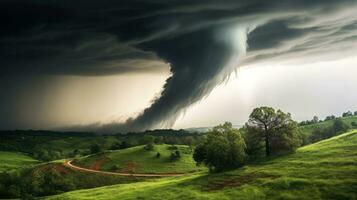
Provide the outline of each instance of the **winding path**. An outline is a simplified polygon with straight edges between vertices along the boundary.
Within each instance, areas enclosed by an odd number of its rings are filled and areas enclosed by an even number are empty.
[[[91,173],[95,173],[109,175],[124,176],[143,177],[170,177],[181,176],[185,174],[183,173],[165,173],[155,174],[137,173],[121,173],[115,172],[101,171],[89,169],[77,166],[72,164],[73,159],[68,161],[64,162],[64,166],[66,166],[75,170],[87,172]]]

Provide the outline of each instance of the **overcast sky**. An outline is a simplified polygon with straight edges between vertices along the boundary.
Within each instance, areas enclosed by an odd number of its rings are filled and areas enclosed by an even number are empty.
[[[356,110],[356,74],[357,26],[357,0],[274,0],[270,1],[256,0],[249,1],[229,0],[216,1],[212,0],[183,1],[149,0],[116,1],[112,0],[81,0],[77,1],[63,0],[44,1],[40,0],[5,0],[0,2],[0,19],[2,26],[0,37],[0,90],[0,129],[58,129],[85,130],[101,132],[138,131],[157,128],[178,128],[212,126],[225,121],[241,124],[245,122],[251,110],[255,107],[265,105],[276,107],[292,113],[295,119],[304,120],[316,115],[323,117],[329,114],[338,114],[349,109]]]

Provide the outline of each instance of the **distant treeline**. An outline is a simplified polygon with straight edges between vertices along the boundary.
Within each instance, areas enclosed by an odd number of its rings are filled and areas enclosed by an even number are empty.
[[[71,157],[82,156],[107,150],[112,150],[123,149],[139,145],[146,145],[149,136],[153,137],[153,141],[156,143],[177,144],[194,145],[198,143],[203,134],[191,132],[184,130],[163,129],[161,130],[153,130],[141,132],[135,132],[124,134],[106,135],[102,135],[86,132],[66,132],[27,130],[5,131],[0,131],[0,151],[13,151],[25,153],[39,160],[47,161]]]
[[[325,116],[327,117],[323,120],[319,119],[319,117],[318,116],[314,116],[311,120],[309,120],[302,121],[298,124],[302,126],[309,125],[319,123],[325,121],[333,120],[339,118],[337,115],[337,117],[334,115],[328,115],[330,116]],[[348,117],[357,116],[357,111],[354,112],[348,111],[347,112],[343,112],[341,117]]]

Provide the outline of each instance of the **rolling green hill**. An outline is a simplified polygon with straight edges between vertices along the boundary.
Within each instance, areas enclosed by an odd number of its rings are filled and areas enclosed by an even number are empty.
[[[314,124],[302,126],[301,127],[302,132],[307,136],[310,136],[314,130],[320,128],[320,129],[324,129],[332,127],[335,120],[327,120],[329,121],[325,121]],[[350,117],[345,117],[341,118],[346,124],[351,125],[352,121],[353,122],[357,123],[357,116],[352,116]]]
[[[180,177],[159,179],[136,183],[108,186],[94,189],[74,191],[51,197],[47,199],[119,199],[123,200],[130,199],[217,199],[223,200],[228,199],[326,199],[357,199],[357,131],[352,131],[317,143],[300,148],[295,154],[280,157],[253,165],[249,165],[237,170],[216,174],[198,173]]]
[[[136,173],[184,173],[193,172],[204,168],[201,167],[197,167],[192,157],[193,150],[189,146],[179,145],[173,146],[164,144],[162,145],[154,145],[154,150],[145,150],[143,145],[121,150],[107,151],[104,153],[86,157],[74,161],[74,164],[84,167],[98,170],[119,172]],[[175,161],[170,159],[171,152],[177,151],[173,147],[177,148],[179,150],[181,157]],[[160,153],[160,157],[157,157],[157,153]]]
[[[40,162],[22,153],[16,152],[12,152],[0,151],[0,172],[8,171],[13,170],[19,169],[25,167],[27,167],[31,165],[37,164]]]

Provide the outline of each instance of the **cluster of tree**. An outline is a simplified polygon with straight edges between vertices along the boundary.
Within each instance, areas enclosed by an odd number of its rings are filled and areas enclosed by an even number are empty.
[[[39,160],[46,161],[86,155],[91,154],[99,153],[106,150],[114,150],[123,149],[139,145],[146,145],[148,140],[153,141],[153,144],[159,144],[163,143],[170,144],[182,144],[192,146],[201,142],[203,134],[190,132],[183,130],[176,130],[168,129],[166,130],[156,130],[137,133],[133,133],[113,135],[97,135],[92,133],[70,132],[40,131],[36,131],[32,130],[28,131],[0,131],[0,151],[15,151],[25,153]],[[80,143],[80,146],[76,145]]]
[[[74,190],[104,186],[122,183],[129,183],[138,181],[142,178],[130,178],[118,176],[104,176],[99,174],[81,173],[64,168],[58,164],[45,164],[34,168],[29,168],[13,171],[0,173],[0,199],[39,199],[39,197],[53,195]]]
[[[44,161],[48,161],[60,159],[64,157],[63,154],[64,153],[60,150],[51,150],[53,149],[48,150],[44,149],[39,149],[41,150],[36,150],[31,156],[37,159],[38,160]]]
[[[174,150],[176,151],[172,151],[170,155],[170,159],[171,161],[175,161],[181,158],[181,154],[179,150]]]
[[[320,119],[316,116],[314,116],[312,120],[306,120],[299,123],[299,125],[303,126],[306,125],[316,124],[317,123],[322,122],[322,120],[318,120]],[[349,111],[342,113],[342,117],[346,117],[357,116],[357,111],[353,112]],[[331,116],[325,116],[327,117],[323,120],[325,121],[334,120],[338,118],[334,115],[329,115]]]
[[[231,123],[227,122],[222,125],[217,126],[212,129],[207,135],[206,140],[201,144],[196,147],[193,156],[194,160],[199,164],[203,163],[212,171],[221,171],[227,169],[238,167],[244,164],[246,157],[245,150],[246,146],[243,138],[238,130],[233,128]]]
[[[208,133],[204,142],[196,147],[193,156],[194,160],[199,164],[203,163],[212,171],[220,171],[241,166],[249,159],[252,159],[262,155],[269,156],[284,153],[292,152],[302,144],[301,134],[297,123],[293,121],[289,113],[285,113],[280,110],[275,110],[269,107],[261,107],[253,110],[250,116],[249,120],[243,128],[239,130],[233,128],[231,123],[227,122],[225,124],[215,127]]]
[[[314,116],[312,120],[306,120],[299,123],[299,125],[303,126],[306,125],[316,124],[317,123],[322,122],[322,120],[318,120],[320,119],[316,116]]]
[[[346,111],[348,112],[344,112],[342,115],[342,117],[346,117],[357,116],[357,111],[354,112],[354,113],[350,111]]]
[[[42,196],[52,195],[71,190],[75,189],[75,187],[71,181],[65,178],[58,172],[54,170],[50,170],[45,173],[33,172],[29,169],[28,169],[15,173],[0,173],[0,198],[12,198],[31,199],[35,199],[35,197]],[[32,173],[33,176],[29,176],[28,173]]]
[[[308,139],[307,143],[312,143],[329,138],[343,133],[347,131],[351,128],[357,128],[356,124],[357,125],[355,122],[352,122],[351,125],[350,125],[344,121],[340,118],[338,118],[333,122],[332,126],[324,127],[316,127],[312,132]]]

